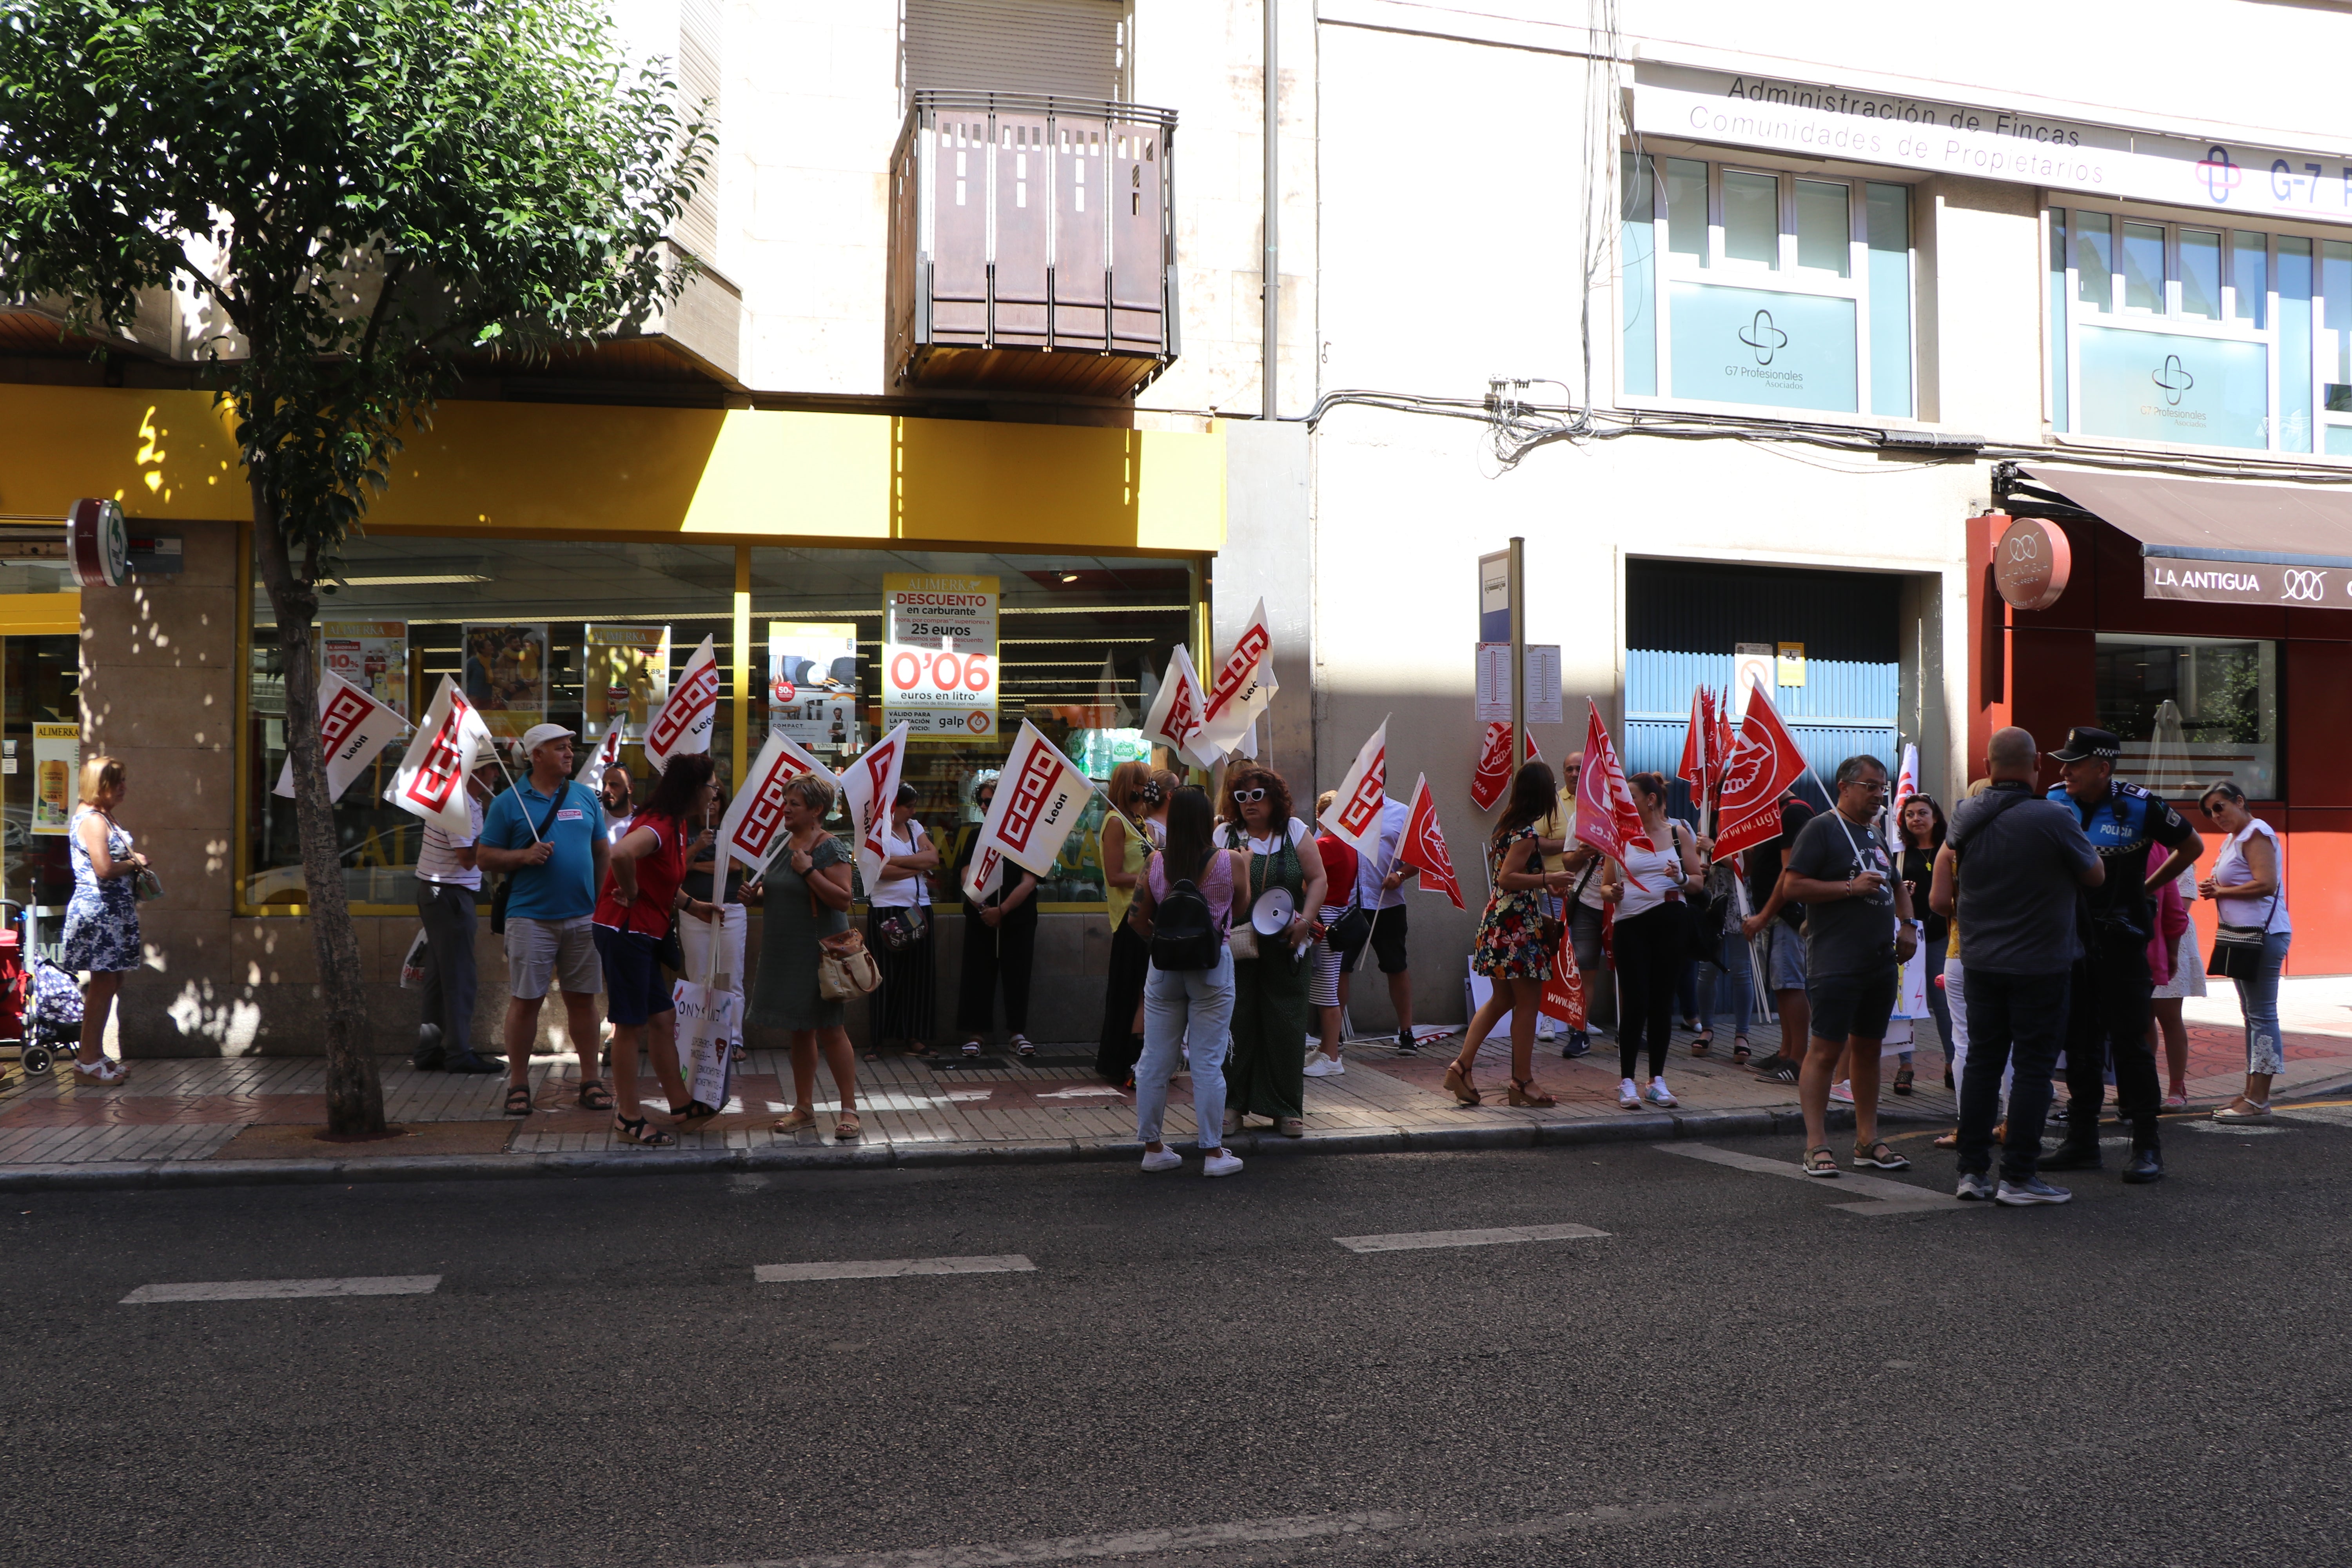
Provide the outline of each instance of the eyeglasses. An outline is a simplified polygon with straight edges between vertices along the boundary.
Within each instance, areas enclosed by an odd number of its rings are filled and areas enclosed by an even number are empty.
[[[1850,781],[1846,787],[1852,787],[1870,795],[1883,795],[1888,792],[1888,784],[1885,779],[1875,781],[1866,781],[1861,780]]]
[[[1235,790],[1232,797],[1239,804],[1252,804],[1264,801],[1268,798],[1269,792],[1264,786],[1256,788]]]

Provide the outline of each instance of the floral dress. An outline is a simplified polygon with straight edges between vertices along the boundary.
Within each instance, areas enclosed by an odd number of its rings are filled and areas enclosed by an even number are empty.
[[[1551,948],[1546,943],[1544,910],[1539,889],[1505,890],[1499,886],[1503,867],[1517,842],[1538,837],[1537,825],[1529,822],[1488,849],[1489,868],[1496,887],[1479,923],[1474,952],[1474,968],[1477,973],[1495,978],[1543,979],[1554,959]]]
[[[60,967],[68,971],[120,972],[138,969],[141,960],[141,936],[134,879],[123,876],[99,880],[79,833],[80,822],[93,812],[78,812],[69,825],[68,842],[74,889],[65,912]],[[106,818],[108,852],[118,863],[132,852],[132,837]]]

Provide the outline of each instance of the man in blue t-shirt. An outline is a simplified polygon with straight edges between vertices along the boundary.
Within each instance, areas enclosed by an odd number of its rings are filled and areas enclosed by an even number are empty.
[[[579,1105],[591,1110],[612,1110],[614,1102],[596,1068],[599,1034],[594,998],[601,986],[601,964],[593,942],[591,915],[608,865],[609,847],[597,794],[571,780],[574,736],[562,725],[541,722],[521,738],[529,770],[496,796],[487,810],[477,855],[480,868],[509,878],[504,938],[511,993],[503,1032],[509,1068],[508,1115],[526,1115],[531,1108],[528,1069],[541,1008],[551,984],[560,983],[564,997],[568,1032],[580,1059]]]

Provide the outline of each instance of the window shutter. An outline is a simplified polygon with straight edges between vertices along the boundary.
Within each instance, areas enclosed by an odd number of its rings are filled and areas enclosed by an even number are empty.
[[[1120,37],[1125,12],[1124,0],[906,0],[906,86],[908,91],[937,89],[1035,94],[1115,100],[1121,98]]]

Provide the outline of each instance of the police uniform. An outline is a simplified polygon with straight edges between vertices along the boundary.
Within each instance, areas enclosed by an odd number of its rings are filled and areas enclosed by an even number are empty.
[[[2154,907],[2147,890],[2150,844],[2170,850],[2196,841],[2194,830],[2164,799],[2141,786],[2110,777],[2104,794],[2087,802],[2075,798],[2062,783],[2046,796],[2072,811],[2100,857],[2106,874],[2102,886],[2084,892],[2083,957],[2074,965],[2066,1037],[2070,1115],[2064,1144],[2042,1163],[2043,1169],[2090,1169],[2098,1167],[2097,1121],[2105,1092],[2104,1068],[2113,1059],[2118,1116],[2130,1126],[2135,1163],[2126,1179],[2154,1180],[2161,1163],[2142,1168],[2137,1157],[2158,1150],[2161,1089],[2148,1038],[2153,983],[2147,953]],[[2120,755],[2120,739],[2107,731],[2077,727],[2053,758],[2063,762]]]

